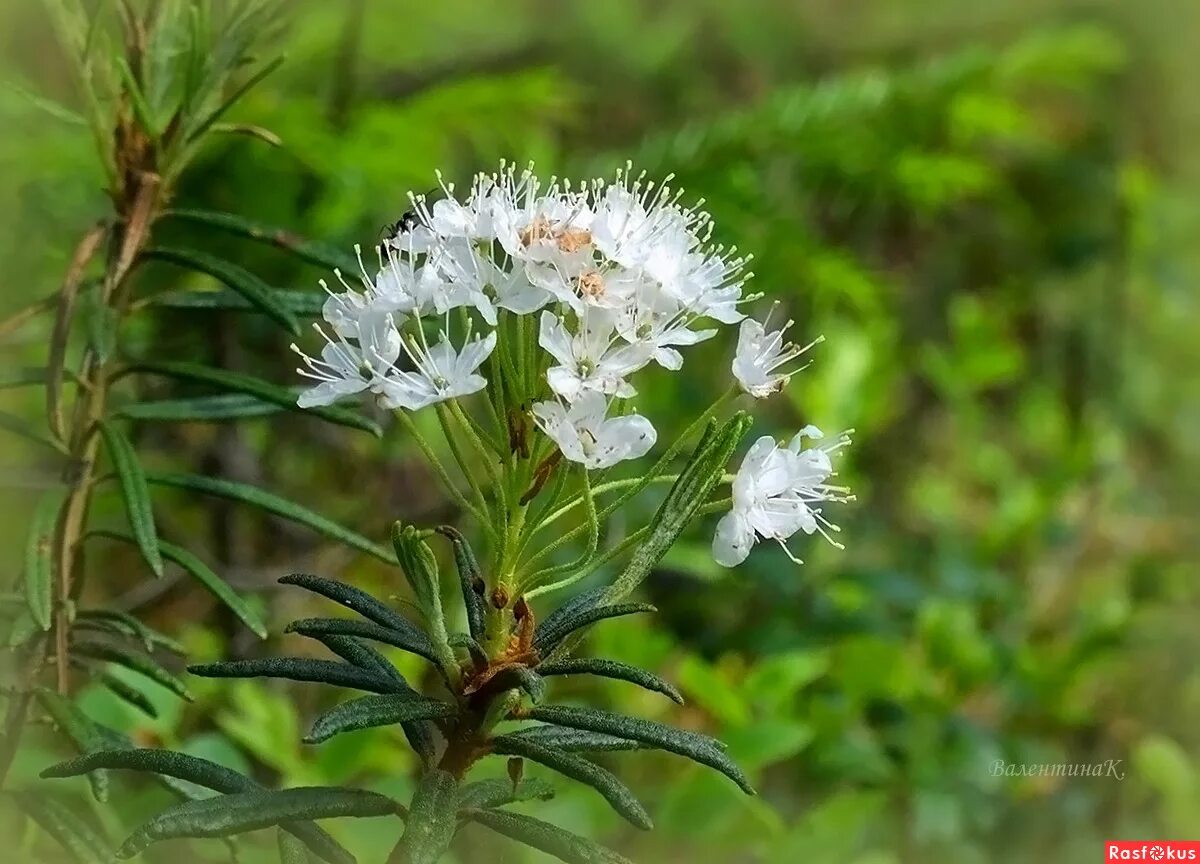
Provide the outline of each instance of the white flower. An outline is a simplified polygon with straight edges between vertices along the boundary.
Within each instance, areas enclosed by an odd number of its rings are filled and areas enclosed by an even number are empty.
[[[386,378],[399,355],[401,342],[391,314],[366,311],[356,320],[352,335],[360,341],[357,346],[351,344],[341,331],[332,338],[317,325],[313,326],[326,341],[319,360],[306,355],[294,343],[290,348],[302,357],[307,368],[297,368],[299,374],[319,383],[299,395],[296,403],[303,408],[328,405],[345,396],[356,394],[368,389],[377,394],[383,394],[387,385]]]
[[[547,310],[542,313],[540,321],[539,344],[561,364],[547,370],[547,379],[552,391],[572,403],[585,391],[628,398],[637,393],[624,377],[647,365],[652,352],[645,344],[624,344],[617,336],[613,316],[601,310],[590,310],[579,323],[579,333],[571,333],[562,319]]]
[[[732,369],[733,375],[743,390],[756,398],[765,398],[780,390],[801,367],[786,369],[787,366],[824,338],[820,337],[802,348],[784,340],[784,331],[795,323],[789,319],[779,330],[767,331],[770,320],[770,314],[763,324],[751,319],[743,319],[739,331],[739,337]]]
[[[606,419],[607,401],[600,393],[587,391],[568,407],[557,401],[538,402],[533,405],[534,420],[543,431],[557,443],[564,457],[592,469],[607,468],[623,460],[640,458],[652,448],[656,440],[656,431],[646,418],[636,414]]]
[[[654,361],[664,368],[675,371],[682,367],[682,355],[674,346],[691,346],[712,337],[717,333],[716,329],[693,331],[688,328],[697,316],[680,309],[676,303],[661,293],[652,283],[644,282],[634,300],[619,312],[616,326],[622,337],[629,342],[644,345]]]
[[[416,368],[412,371],[393,369],[383,384],[381,403],[385,408],[401,408],[414,411],[429,405],[477,392],[485,387],[488,381],[476,372],[495,348],[497,335],[494,331],[482,338],[471,339],[469,333],[461,352],[456,351],[444,330],[437,343],[431,347],[425,343],[424,338],[410,337],[401,340],[405,352]]]
[[[799,432],[785,449],[769,436],[761,437],[752,445],[733,481],[733,507],[718,523],[712,545],[713,558],[722,566],[733,567],[743,562],[759,538],[776,540],[794,562],[801,563],[787,547],[786,540],[799,531],[811,534],[818,532],[835,546],[841,547],[827,532],[840,530],[823,516],[819,504],[826,501],[843,502],[851,499],[844,487],[830,485],[826,482],[833,473],[830,454],[850,443],[849,434],[842,434],[831,445],[802,449],[803,438],[822,438],[820,430],[810,426]]]

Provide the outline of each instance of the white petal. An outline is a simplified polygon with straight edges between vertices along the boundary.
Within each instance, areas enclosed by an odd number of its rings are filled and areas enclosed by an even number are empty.
[[[734,567],[739,565],[745,560],[756,541],[755,533],[746,520],[735,510],[731,510],[718,523],[712,543],[712,554],[717,563],[726,567]]]

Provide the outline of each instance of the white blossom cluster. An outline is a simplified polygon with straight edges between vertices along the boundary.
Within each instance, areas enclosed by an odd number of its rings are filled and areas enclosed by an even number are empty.
[[[652,363],[673,371],[683,367],[682,349],[713,337],[721,326],[740,324],[733,374],[743,391],[761,399],[779,390],[796,370],[795,361],[805,350],[785,341],[784,331],[744,317],[747,256],[711,243],[712,219],[698,206],[683,206],[679,191],[624,170],[611,179],[576,185],[503,166],[498,173],[477,175],[462,199],[445,183],[436,202],[414,196],[412,209],[380,247],[376,267],[366,268],[361,255],[357,286],[336,273],[345,291],[329,294],[318,330],[326,343],[318,359],[304,354],[301,374],[316,383],[299,397],[300,406],[324,406],[349,395],[370,391],[384,408],[412,411],[483,390],[488,384],[480,369],[497,348],[499,311],[536,318],[537,345],[546,352],[543,397],[532,405],[532,418],[569,460],[597,470],[646,455],[658,437],[651,422],[627,407],[637,391],[630,378]],[[724,533],[747,547],[755,535],[781,537],[779,523],[761,520],[762,513],[781,505],[757,500],[758,491],[734,497],[738,531],[723,519]],[[789,507],[820,500],[824,476],[803,491],[785,495]],[[748,459],[739,475],[764,469]],[[768,487],[746,480],[742,486]]]

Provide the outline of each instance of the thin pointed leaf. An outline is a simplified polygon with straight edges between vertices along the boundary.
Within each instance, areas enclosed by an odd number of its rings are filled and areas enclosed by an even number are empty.
[[[278,579],[280,584],[295,585],[332,600],[382,626],[407,633],[421,633],[412,623],[395,611],[365,591],[339,581],[302,573],[295,573]]]
[[[221,662],[189,666],[187,671],[201,677],[224,678],[277,678],[305,682],[318,683],[385,694],[395,694],[400,686],[394,680],[375,673],[370,673],[347,663],[320,659],[283,657]]]
[[[748,779],[741,770],[724,752],[720,743],[708,737],[639,718],[635,718],[597,709],[562,706],[536,706],[529,711],[527,717],[549,723],[638,740],[657,748],[686,757],[723,773],[749,794],[755,793]]]
[[[652,529],[647,537],[636,549],[625,568],[606,592],[606,602],[614,602],[627,596],[641,583],[709,500],[710,494],[720,480],[732,455],[752,424],[752,420],[746,412],[737,412],[721,428],[706,433],[651,521]]]
[[[597,606],[585,609],[563,618],[554,629],[542,628],[535,632],[533,647],[544,658],[569,635],[602,620],[633,614],[658,611],[651,603],[625,603],[621,604]]]
[[[485,622],[485,614],[483,593],[485,584],[480,567],[473,551],[463,535],[456,529],[447,525],[442,525],[435,530],[447,537],[452,543],[470,635],[477,640],[483,638]]]
[[[187,132],[186,138],[189,143],[195,142],[212,126],[247,92],[281,65],[284,58],[280,56],[268,63],[241,85],[214,110]]]
[[[538,665],[536,669],[537,673],[544,676],[587,674],[630,682],[649,690],[663,694],[678,704],[685,703],[682,694],[672,685],[660,677],[646,670],[618,661],[589,658],[576,658],[555,661]]]
[[[119,858],[130,858],[157,841],[181,837],[220,837],[308,820],[327,818],[389,816],[398,814],[398,803],[382,795],[368,791],[328,787],[301,787],[277,791],[262,790],[236,793],[179,804],[165,810],[135,830],[116,852]]]
[[[333,618],[308,618],[290,622],[284,632],[292,632],[314,638],[326,635],[340,635],[366,639],[389,645],[415,654],[436,663],[433,646],[427,636],[414,628],[409,631],[398,630],[367,621]]]
[[[291,411],[314,415],[333,423],[367,431],[378,437],[382,436],[382,430],[377,423],[353,411],[333,407],[301,408],[296,404],[296,397],[290,390],[251,376],[192,363],[171,361],[144,361],[131,366],[132,370],[206,384],[228,391],[244,393],[265,402],[272,403]]]
[[[76,776],[99,769],[139,771],[228,794],[258,790],[263,788],[251,779],[229,768],[201,758],[169,750],[150,748],[130,748],[99,751],[54,765],[42,771],[40,776],[47,779]],[[355,864],[355,859],[321,828],[310,822],[296,822],[283,826],[284,830],[297,836],[317,855],[331,864]]]
[[[176,654],[185,654],[185,647],[176,640],[146,625],[131,614],[116,609],[87,609],[77,612],[75,623],[76,627],[86,623],[101,625],[112,632],[124,634],[139,639],[149,653],[158,647]]]
[[[106,421],[101,421],[98,425],[119,483],[133,537],[155,576],[163,576],[163,562],[158,543],[152,504],[145,476],[132,445],[118,429]]]
[[[278,495],[250,485],[224,479],[204,476],[151,471],[146,473],[146,478],[150,483],[189,490],[241,502],[261,509],[280,517],[306,526],[323,535],[365,552],[389,564],[395,564],[395,557],[389,550],[323,516]]]
[[[150,247],[143,252],[143,257],[167,262],[212,276],[243,297],[253,306],[278,323],[293,336],[300,335],[300,326],[294,314],[274,296],[274,289],[252,273],[232,263],[196,250],[162,247]]]
[[[108,840],[96,832],[94,828],[63,803],[47,795],[28,792],[15,793],[18,807],[63,847],[78,864],[110,864],[114,860]]]
[[[168,291],[157,294],[143,301],[147,305],[165,309],[255,311],[256,307],[237,292],[227,289],[193,289]],[[297,317],[316,318],[321,316],[325,300],[324,295],[312,290],[271,289],[271,297]]]
[[[52,489],[43,494],[35,507],[25,547],[25,597],[31,617],[43,631],[49,630],[52,622],[54,589],[53,562],[52,552],[57,523],[65,497],[65,491],[61,489]]]
[[[448,772],[434,768],[423,775],[412,800],[403,835],[393,854],[393,860],[409,864],[437,864],[452,842],[457,826],[458,787],[456,778]]]
[[[368,728],[450,716],[457,710],[453,705],[424,697],[410,690],[406,693],[391,693],[362,697],[342,703],[319,717],[314,723],[309,735],[303,740],[307,743],[320,743],[338,734]]]
[[[319,641],[344,660],[370,673],[384,674],[409,691],[406,680],[382,654],[360,640],[353,637],[333,634],[318,634],[310,637]],[[436,756],[436,746],[432,726],[426,719],[400,723],[408,743],[427,766],[433,763]]]
[[[88,753],[77,758],[58,763],[43,770],[39,776],[47,779],[77,776],[100,769],[109,770],[126,770],[157,774],[177,779],[222,793],[242,792],[260,788],[253,780],[231,769],[208,760],[175,751],[153,748],[133,748],[129,749],[109,749]]]
[[[264,402],[251,396],[239,393],[200,397],[150,401],[125,405],[116,412],[119,416],[134,420],[156,422],[195,422],[220,421],[273,415],[285,410],[278,405]]]
[[[260,638],[265,639],[267,635],[266,626],[257,612],[222,579],[197,557],[185,549],[163,541],[159,541],[158,547],[164,557],[180,566],[194,578],[218,600],[229,609],[253,632]],[[95,535],[130,543],[132,538],[118,532],[106,531],[94,531]]]
[[[158,718],[158,712],[151,700],[143,693],[125,681],[108,672],[102,672],[98,677],[101,684],[109,690],[118,698],[152,718]]]
[[[277,833],[277,842],[280,864],[310,864],[307,850],[303,843],[292,835],[280,828]]]
[[[640,741],[607,734],[572,728],[552,725],[529,727],[512,733],[508,737],[526,739],[541,745],[568,752],[611,752],[649,749],[649,746]]]
[[[183,682],[147,655],[127,649],[120,645],[88,641],[78,641],[71,647],[79,655],[117,664],[140,674],[152,680],[188,701],[192,701],[192,697]]]
[[[502,755],[519,756],[541,764],[577,781],[595,788],[620,815],[636,827],[645,830],[652,829],[652,821],[644,807],[633,794],[615,775],[598,765],[578,755],[544,746],[527,738],[512,736],[500,736],[492,740],[494,752]]]
[[[407,686],[407,682],[398,670],[378,651],[357,638],[336,634],[319,634],[310,636],[320,642],[344,660],[366,671],[381,674]]]
[[[581,593],[567,600],[538,623],[535,633],[535,638],[552,632],[560,628],[564,622],[584,611],[604,604],[607,586],[601,586]]]
[[[0,429],[61,453],[65,453],[64,446],[50,437],[38,427],[23,418],[4,412],[0,412]]]
[[[523,778],[515,787],[511,780],[496,778],[471,783],[460,789],[458,800],[458,809],[488,809],[508,804],[536,800],[544,801],[552,799],[556,793],[552,785],[538,778]]]
[[[334,247],[301,238],[284,229],[271,226],[235,214],[191,209],[176,209],[165,212],[165,216],[208,226],[259,242],[266,243],[289,252],[313,264],[330,269],[339,269],[348,273],[357,272],[358,264],[354,257]]]
[[[81,753],[86,754],[103,748],[105,744],[103,736],[98,726],[69,700],[56,692],[45,688],[38,688],[35,692],[36,698],[60,731],[74,743]],[[108,800],[109,779],[105,770],[92,770],[87,777],[94,797],[101,802]]]
[[[633,864],[628,859],[581,836],[535,818],[499,809],[481,809],[467,812],[468,818],[496,832],[555,857],[567,864]]]

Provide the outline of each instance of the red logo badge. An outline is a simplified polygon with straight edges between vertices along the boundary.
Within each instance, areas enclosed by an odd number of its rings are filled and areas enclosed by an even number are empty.
[[[1116,841],[1111,840],[1105,842],[1104,862],[1200,862],[1200,841],[1156,840],[1138,840]]]

